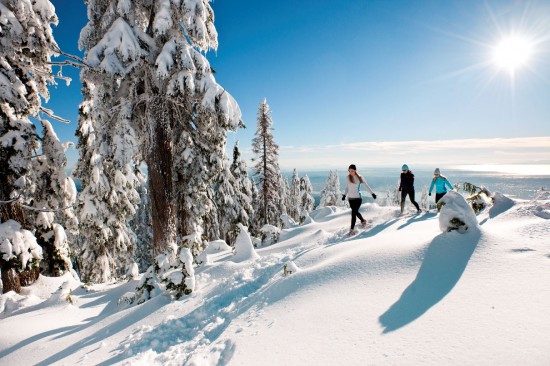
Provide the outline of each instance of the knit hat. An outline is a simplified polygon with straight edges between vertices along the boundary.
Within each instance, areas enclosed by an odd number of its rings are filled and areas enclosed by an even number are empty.
[[[434,172],[434,174],[440,174],[440,169],[438,168],[436,168]]]
[[[357,169],[355,164],[352,164],[348,167],[348,171],[350,169],[357,170]]]
[[[402,166],[402,170],[409,170],[409,168],[407,164],[405,164]]]

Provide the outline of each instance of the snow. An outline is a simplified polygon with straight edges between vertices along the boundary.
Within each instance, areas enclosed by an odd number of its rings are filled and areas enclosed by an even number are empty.
[[[462,233],[457,230],[443,232],[439,226],[441,220],[457,214],[468,225],[471,218],[459,199],[449,192],[442,211],[399,216],[399,208],[364,203],[360,211],[371,224],[354,237],[347,237],[350,220],[350,209],[330,206],[311,212],[311,223],[281,230],[278,243],[254,250],[246,230],[242,230],[235,248],[245,247],[243,259],[255,254],[255,260],[237,261],[231,249],[221,242],[210,244],[210,263],[195,269],[195,292],[176,300],[164,294],[138,305],[132,305],[123,300],[135,288],[140,279],[98,286],[80,286],[69,274],[62,278],[42,277],[19,296],[11,292],[0,296],[0,359],[5,365],[52,364],[77,365],[115,364],[129,365],[375,365],[549,365],[550,357],[547,338],[550,333],[550,288],[544,279],[550,278],[550,201],[546,195],[538,200],[515,200],[499,194],[493,194],[494,205],[479,214],[474,225]],[[180,260],[188,261],[187,252]]]
[[[42,248],[37,244],[35,236],[28,230],[22,228],[19,222],[13,220],[9,220],[3,223],[0,223],[0,250],[1,260],[8,261],[17,258],[21,264],[21,269],[25,269],[29,260],[40,259],[42,258]]]

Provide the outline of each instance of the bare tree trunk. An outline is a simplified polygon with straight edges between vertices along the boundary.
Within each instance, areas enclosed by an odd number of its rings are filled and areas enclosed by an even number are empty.
[[[147,116],[150,129],[149,143],[150,143],[147,153],[145,154],[148,170],[149,192],[152,211],[153,240],[154,244],[153,250],[155,256],[163,252],[168,246],[169,242],[175,242],[175,235],[174,196],[172,180],[172,167],[173,151],[171,141],[171,137],[170,124],[167,117],[167,112],[163,98],[156,97],[147,108]]]
[[[6,293],[10,291],[14,291],[17,293],[21,293],[21,286],[19,274],[17,272],[14,268],[2,268],[2,273],[1,277],[3,285],[3,293]]]

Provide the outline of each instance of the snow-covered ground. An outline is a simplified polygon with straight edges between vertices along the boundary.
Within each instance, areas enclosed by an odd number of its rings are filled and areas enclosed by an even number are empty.
[[[84,288],[67,276],[63,278],[42,278],[21,295],[10,293],[0,296],[0,365],[108,365],[112,364],[147,365],[531,365],[550,365],[550,200],[520,201],[497,195],[495,206],[476,217],[480,226],[470,227],[465,233],[440,231],[442,212],[400,216],[395,208],[364,204],[361,209],[370,224],[353,237],[348,237],[349,210],[328,207],[312,212],[311,223],[282,231],[278,244],[256,250],[260,257],[253,260],[235,261],[232,253],[221,244],[210,249],[209,264],[196,270],[197,291],[177,301],[161,295],[139,305],[130,305],[118,299],[135,287],[136,281]],[[72,304],[67,301],[67,292],[72,288]],[[292,273],[283,273],[284,264]]]

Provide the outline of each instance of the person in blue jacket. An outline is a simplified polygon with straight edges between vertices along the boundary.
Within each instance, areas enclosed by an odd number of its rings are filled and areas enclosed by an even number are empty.
[[[436,194],[435,199],[436,204],[447,192],[447,186],[451,190],[453,190],[453,187],[449,181],[446,177],[440,174],[440,169],[436,168],[434,172],[434,177],[432,180],[429,190],[429,196],[431,196],[431,193],[435,185],[435,190]]]

